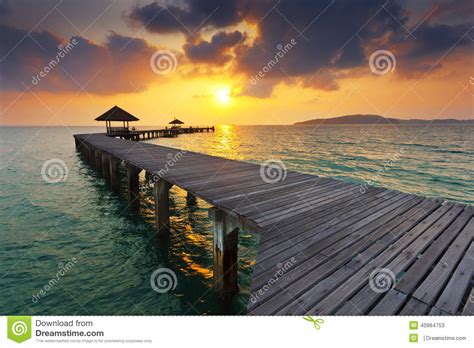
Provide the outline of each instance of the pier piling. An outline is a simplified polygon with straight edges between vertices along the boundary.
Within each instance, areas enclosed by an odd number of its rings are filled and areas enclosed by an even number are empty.
[[[187,205],[192,205],[196,204],[196,200],[197,200],[195,195],[188,191],[186,197],[186,201]]]
[[[238,266],[238,237],[239,227],[235,219],[231,217],[224,211],[216,208],[211,208],[209,214],[213,222],[213,241],[214,261],[213,268],[214,286],[219,295],[223,297],[228,297],[237,292],[238,292],[237,274]]]
[[[141,171],[142,170],[138,168],[128,163],[127,164],[128,187],[130,206],[135,207],[133,208],[138,208],[140,203],[139,200],[139,175]]]
[[[113,191],[118,192],[120,188],[120,169],[119,171],[120,160],[117,158],[111,155],[109,155],[109,161],[110,181]]]
[[[102,162],[102,157],[101,153],[102,151],[98,149],[94,149],[93,151],[94,153],[94,162],[96,170],[97,170],[101,175],[103,171]]]
[[[106,152],[102,151],[101,157],[102,167],[103,176],[107,179],[110,179],[111,175],[110,177],[110,155],[109,156]]]
[[[172,186],[171,184],[162,179],[155,182],[154,187],[155,211],[156,227],[158,236],[163,237],[169,235],[170,230],[169,207],[169,191]]]

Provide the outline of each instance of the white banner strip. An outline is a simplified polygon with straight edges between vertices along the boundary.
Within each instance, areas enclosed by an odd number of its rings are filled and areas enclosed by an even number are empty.
[[[288,317],[186,316],[127,317],[99,316],[36,316],[32,317],[0,317],[0,347],[17,347],[20,342],[22,347],[39,346],[43,347],[86,346],[90,347],[119,346],[129,344],[158,347],[217,347],[221,348],[240,347],[365,347],[404,347],[435,346],[454,347],[473,346],[473,317]]]

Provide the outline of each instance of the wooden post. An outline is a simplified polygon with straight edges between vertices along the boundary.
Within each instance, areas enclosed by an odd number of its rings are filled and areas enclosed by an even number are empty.
[[[80,141],[82,140],[77,140],[77,147],[76,147],[78,152],[82,153],[83,151],[83,146],[84,146],[82,142]]]
[[[93,148],[88,144],[87,145],[83,143],[81,146],[82,150],[82,154],[86,157],[89,162],[89,163],[91,166],[95,166],[95,153]]]
[[[101,159],[102,165],[102,171],[105,178],[110,179],[110,155],[108,154],[104,151],[102,151],[102,155]]]
[[[160,178],[154,185],[155,212],[156,226],[158,236],[168,236],[170,231],[169,210],[169,190],[173,185]]]
[[[218,293],[224,297],[228,297],[238,292],[237,274],[238,268],[238,260],[237,256],[238,246],[238,235],[239,227],[235,218],[230,217],[227,213],[222,210],[215,208],[211,208],[210,215],[214,223],[213,227],[214,231],[213,236],[214,264],[213,268],[214,286]]]
[[[196,200],[197,200],[195,195],[188,191],[187,194],[186,198],[186,202],[188,205],[192,205],[196,204]]]
[[[102,173],[102,157],[101,153],[102,151],[98,149],[94,149],[94,157],[95,157],[94,161],[95,167],[97,171],[97,172]]]
[[[87,144],[85,149],[86,155],[86,156],[89,160],[89,162],[94,168],[95,164],[95,153],[94,149],[91,145]]]
[[[120,173],[119,169],[120,161],[119,159],[111,155],[109,157],[109,167],[111,187],[112,187],[113,191],[118,192],[120,188]]]
[[[153,182],[153,174],[150,172],[146,172],[145,175],[145,181],[147,186],[151,185]]]
[[[130,164],[127,164],[128,184],[129,197],[130,205],[135,208],[139,207],[140,202],[139,201],[139,173],[142,170]]]
[[[83,143],[79,145],[79,150],[80,152],[85,158],[88,162],[89,164],[93,164],[93,161],[94,159],[92,155],[91,157],[89,145]]]

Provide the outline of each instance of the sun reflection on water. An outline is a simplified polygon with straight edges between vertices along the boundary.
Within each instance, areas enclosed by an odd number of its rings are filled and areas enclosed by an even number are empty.
[[[216,156],[223,156],[227,158],[234,159],[239,159],[238,149],[240,145],[240,140],[237,131],[236,127],[233,125],[221,125],[216,127],[215,138],[215,142],[214,151]]]
[[[182,259],[185,263],[187,265],[180,270],[185,274],[197,273],[201,275],[205,278],[208,279],[212,278],[213,274],[212,267],[203,267],[199,264],[194,262],[190,254],[183,254]]]

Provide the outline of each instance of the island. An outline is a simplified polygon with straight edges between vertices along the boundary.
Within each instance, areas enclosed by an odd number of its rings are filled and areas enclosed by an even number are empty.
[[[406,119],[390,118],[378,115],[366,114],[354,114],[352,115],[347,115],[329,118],[319,118],[295,123],[295,125],[319,125],[323,124],[328,125],[337,125],[360,124],[429,124],[447,124],[474,125],[474,119],[469,119],[463,120],[451,118],[449,119]]]

